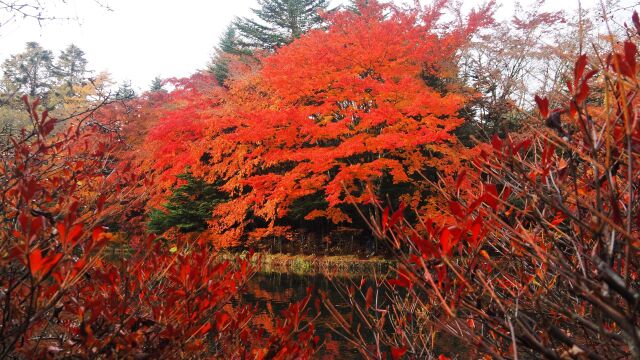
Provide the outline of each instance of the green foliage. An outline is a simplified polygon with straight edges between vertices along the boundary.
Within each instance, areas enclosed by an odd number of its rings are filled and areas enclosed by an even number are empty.
[[[5,141],[8,136],[17,133],[20,129],[29,127],[28,117],[24,112],[24,104],[21,98],[24,94],[32,98],[40,98],[42,105],[49,110],[59,109],[79,101],[82,97],[86,97],[86,89],[81,89],[89,83],[88,77],[87,62],[83,51],[75,45],[70,45],[55,58],[52,51],[45,49],[36,42],[28,42],[23,52],[11,56],[1,65],[2,77],[0,84],[0,141]]]
[[[86,82],[87,72],[87,62],[84,51],[72,44],[60,53],[55,65],[54,73],[59,83],[64,96],[72,96],[76,94],[74,86],[81,85]]]
[[[53,61],[54,57],[52,52],[43,48],[36,42],[28,42],[24,52],[9,57],[2,65],[3,75],[3,86],[6,93],[13,94],[27,94],[32,97],[36,97],[46,98],[46,96],[52,89],[54,85],[54,70]]]
[[[208,67],[208,71],[215,75],[218,84],[223,85],[229,76],[229,64],[233,57],[238,57],[251,54],[247,50],[242,50],[238,42],[237,28],[232,24],[227,27],[227,28],[219,40],[218,46],[215,49],[215,53]]]
[[[153,92],[157,92],[166,91],[163,87],[163,82],[161,78],[157,76],[151,82],[149,91]]]
[[[133,89],[130,81],[125,81],[120,84],[115,96],[117,98],[115,99],[124,100],[131,99],[135,97],[136,97],[136,93],[134,89]]]
[[[242,47],[252,50],[257,49],[273,50],[281,46],[286,45],[310,30],[322,26],[324,21],[319,12],[328,10],[329,0],[258,0],[260,8],[252,10],[257,19],[243,18],[236,19],[235,24],[240,36],[239,43]]]
[[[208,71],[213,74],[220,85],[224,85],[230,74],[230,63],[234,60],[250,60],[254,51],[259,50],[274,50],[279,47],[288,44],[308,31],[322,26],[324,21],[319,12],[326,11],[329,4],[329,0],[257,0],[261,8],[253,9],[254,19],[248,18],[238,18],[229,26],[221,37],[215,49],[215,53],[207,67]]]
[[[204,231],[207,227],[207,220],[211,217],[211,213],[217,204],[227,201],[227,195],[219,190],[218,184],[210,184],[201,179],[194,177],[190,172],[178,176],[179,179],[187,182],[173,191],[168,203],[164,205],[164,209],[155,209],[150,212],[150,220],[148,224],[149,230],[154,233],[160,234],[174,227],[183,233],[200,231]]]

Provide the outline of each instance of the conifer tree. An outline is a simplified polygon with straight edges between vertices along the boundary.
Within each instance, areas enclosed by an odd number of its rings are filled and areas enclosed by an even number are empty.
[[[216,205],[227,200],[227,195],[221,192],[216,184],[210,184],[199,178],[194,177],[191,173],[187,172],[177,177],[187,183],[177,188],[169,199],[168,203],[164,205],[164,210],[155,209],[150,214],[150,220],[148,224],[149,230],[154,233],[160,234],[173,227],[182,232],[204,231],[207,227],[207,221],[211,216],[211,212]]]
[[[84,51],[75,45],[71,44],[64,50],[60,54],[56,62],[54,72],[59,82],[60,86],[64,91],[67,96],[75,94],[74,86],[81,85],[86,81],[87,71],[87,62]]]
[[[237,30],[233,24],[230,24],[227,28],[222,36],[220,37],[218,45],[215,49],[215,53],[208,66],[207,70],[215,76],[219,84],[222,86],[229,76],[229,64],[233,57],[251,54],[247,50],[242,50],[238,42],[238,37]]]
[[[119,86],[118,90],[116,91],[115,98],[119,100],[126,100],[131,99],[136,97],[137,95],[135,91],[132,86],[131,82],[128,80],[120,83]]]
[[[38,97],[45,98],[47,93],[50,91],[53,85],[53,55],[51,51],[44,49],[38,42],[28,42],[24,52],[12,56],[4,62],[2,66],[3,74],[3,81],[5,89],[14,94],[26,94],[32,97]]]
[[[252,10],[256,19],[246,18],[239,18],[234,22],[240,36],[239,45],[249,50],[261,49],[272,50],[289,43],[311,29],[321,27],[324,21],[319,12],[328,10],[329,0],[258,0],[260,8]]]
[[[162,79],[158,76],[156,76],[152,81],[150,85],[150,91],[152,92],[156,92],[165,91],[163,87],[163,83]]]

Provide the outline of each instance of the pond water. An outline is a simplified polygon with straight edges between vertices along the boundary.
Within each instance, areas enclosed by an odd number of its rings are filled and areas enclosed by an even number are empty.
[[[313,303],[314,298],[320,298],[319,292],[323,290],[337,308],[346,312],[348,307],[348,300],[342,296],[336,285],[340,283],[344,284],[350,282],[348,278],[329,278],[323,275],[301,275],[289,273],[257,273],[249,282],[243,296],[242,301],[248,304],[257,305],[259,311],[255,315],[256,325],[265,327],[268,332],[270,325],[270,317],[268,309],[268,303],[272,307],[274,314],[278,314],[292,303],[301,300],[306,296],[308,287],[312,287],[314,292],[313,298],[309,305],[311,317],[318,315]],[[338,355],[343,359],[358,359],[362,358],[356,350],[343,339],[332,332],[329,327],[338,325],[328,312],[321,307],[319,316],[314,323],[316,333],[325,343],[317,357],[331,359]]]
[[[346,315],[350,312],[349,300],[345,297],[345,291],[339,289],[346,289],[348,285],[354,283],[358,285],[362,279],[359,275],[354,277],[317,275],[302,275],[291,273],[269,272],[259,272],[252,278],[248,284],[241,301],[257,307],[254,325],[263,326],[268,333],[273,327],[268,307],[271,306],[273,313],[278,315],[292,303],[301,300],[306,296],[308,287],[312,287],[314,292],[312,300],[309,305],[311,318],[319,314],[312,303],[315,298],[320,299],[319,292],[324,292],[337,309]],[[332,359],[339,358],[343,360],[364,358],[348,342],[332,331],[330,327],[337,328],[337,323],[323,306],[320,306],[320,313],[314,324],[317,333],[324,345],[315,358],[322,359]],[[437,337],[433,355],[445,354],[452,358],[472,358],[468,349],[456,339],[443,333]],[[366,279],[365,288],[374,285],[372,279]],[[363,332],[366,340],[373,344],[373,338],[366,338],[367,334]]]

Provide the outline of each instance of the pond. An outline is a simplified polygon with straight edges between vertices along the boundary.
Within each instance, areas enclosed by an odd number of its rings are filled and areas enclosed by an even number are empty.
[[[271,322],[268,308],[270,305],[274,314],[278,314],[292,303],[301,300],[306,296],[308,287],[312,287],[314,294],[314,298],[320,298],[319,292],[323,291],[338,309],[347,311],[348,300],[343,297],[335,284],[350,282],[349,278],[329,278],[324,275],[303,275],[290,273],[262,272],[256,274],[249,283],[241,301],[257,306],[258,311],[255,315],[256,326],[264,326],[268,332]],[[343,339],[332,332],[328,326],[337,326],[336,322],[327,311],[321,310],[319,316],[315,321],[316,333],[325,343],[317,358],[334,358],[339,354],[341,359],[358,359],[362,358],[356,350]],[[310,316],[318,315],[311,301],[310,306]]]
[[[324,344],[315,358],[324,359],[334,359],[338,357],[342,360],[363,358],[357,350],[344,339],[332,331],[331,327],[337,328],[337,323],[322,305],[319,316],[313,304],[313,299],[320,298],[319,292],[324,292],[337,309],[347,315],[351,309],[344,290],[350,284],[354,283],[358,285],[363,277],[359,274],[333,276],[322,274],[299,274],[288,272],[258,272],[248,283],[241,301],[257,307],[257,312],[255,316],[255,325],[264,327],[267,332],[273,329],[269,306],[274,314],[278,315],[292,303],[301,300],[306,296],[308,286],[313,288],[313,298],[309,305],[310,311],[310,317],[318,316],[314,323],[316,333]],[[445,354],[452,358],[466,358],[471,354],[465,345],[458,340],[444,333],[440,333],[436,338],[436,345],[432,350],[434,355]],[[365,288],[374,285],[373,278],[365,278]],[[363,332],[366,341],[374,342],[370,334]],[[377,271],[372,270],[369,274],[373,275]]]

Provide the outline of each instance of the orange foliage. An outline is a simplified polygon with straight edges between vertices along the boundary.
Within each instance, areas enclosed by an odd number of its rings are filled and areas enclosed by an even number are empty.
[[[454,139],[451,133],[463,121],[456,115],[467,99],[458,93],[441,94],[427,85],[422,76],[456,55],[456,51],[478,27],[484,25],[490,17],[488,8],[471,15],[466,26],[438,26],[444,2],[423,10],[401,10],[387,4],[371,1],[358,3],[359,11],[339,11],[329,16],[329,30],[315,30],[263,60],[261,68],[246,67],[243,74],[235,74],[227,85],[229,89],[210,86],[214,79],[201,73],[177,85],[178,89],[170,94],[168,104],[155,110],[160,118],[150,131],[143,147],[143,163],[161,169],[160,181],[167,189],[173,185],[175,175],[188,169],[195,175],[211,182],[224,181],[223,189],[231,195],[231,201],[214,209],[209,236],[220,245],[235,245],[245,235],[254,238],[282,234],[288,230],[279,220],[287,216],[294,203],[307,196],[324,196],[327,204],[308,213],[306,219],[324,217],[335,223],[352,221],[344,208],[353,205],[369,205],[383,196],[382,179],[386,177],[394,184],[408,183],[426,166],[446,175],[457,164],[458,158],[444,159],[436,154],[449,153]]]

